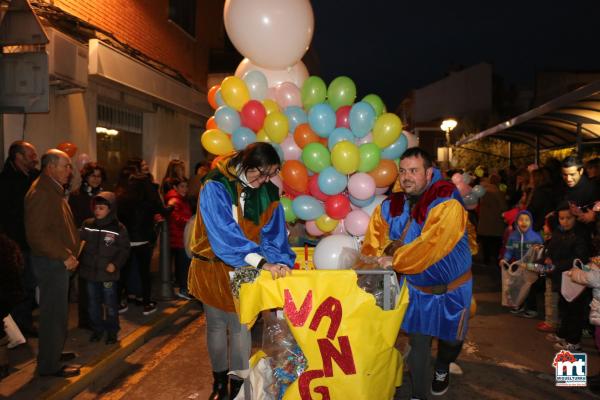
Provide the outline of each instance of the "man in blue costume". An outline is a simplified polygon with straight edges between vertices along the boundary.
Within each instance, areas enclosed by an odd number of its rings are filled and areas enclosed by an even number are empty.
[[[471,255],[467,230],[467,213],[462,203],[461,196],[453,184],[443,180],[439,170],[434,168],[430,154],[419,148],[410,148],[401,156],[399,170],[399,182],[404,192],[393,193],[373,212],[362,250],[365,255],[378,256],[383,266],[390,266],[405,277],[409,290],[409,305],[401,327],[409,334],[411,349],[408,359],[411,375],[413,399],[426,399],[428,390],[430,350],[432,337],[439,338],[438,351],[431,391],[433,395],[442,395],[447,391],[449,383],[449,366],[459,355],[467,329],[472,292],[471,265]]]

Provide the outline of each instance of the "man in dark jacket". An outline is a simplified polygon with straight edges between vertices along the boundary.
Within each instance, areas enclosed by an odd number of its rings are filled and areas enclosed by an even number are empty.
[[[102,192],[93,198],[92,203],[94,217],[84,221],[80,233],[81,240],[86,242],[80,258],[80,275],[86,282],[88,298],[88,311],[93,332],[90,341],[95,342],[100,340],[105,330],[107,334],[106,343],[111,344],[116,343],[119,326],[119,295],[118,290],[119,272],[126,263],[129,255],[130,244],[126,227],[117,220],[115,195],[111,192]],[[106,319],[102,320],[102,304],[106,305]]]
[[[25,236],[24,213],[24,201],[25,195],[39,174],[37,169],[38,157],[35,147],[30,143],[23,141],[15,141],[9,148],[9,155],[0,174],[0,190],[2,194],[0,198],[0,231],[4,233],[18,244],[23,255],[24,265],[21,275],[21,283],[25,292],[21,302],[17,304],[11,312],[13,318],[23,333],[28,336],[38,336],[33,324],[32,312],[35,306],[35,291],[36,283],[29,257],[29,247]]]
[[[578,221],[586,226],[591,233],[595,219],[595,215],[592,209],[595,202],[600,200],[600,192],[597,185],[591,182],[584,173],[583,164],[579,158],[575,156],[569,156],[564,159],[562,163],[562,170],[563,180],[566,186],[564,198],[571,206],[571,212],[576,216]]]

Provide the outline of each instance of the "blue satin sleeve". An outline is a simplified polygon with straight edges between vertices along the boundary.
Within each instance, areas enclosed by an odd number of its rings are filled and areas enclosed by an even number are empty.
[[[295,261],[296,255],[292,250],[289,244],[285,221],[283,206],[279,204],[268,223],[261,229],[261,235],[260,254],[264,256],[269,263],[278,263],[293,267]]]
[[[260,248],[258,244],[246,238],[240,227],[233,217],[232,210],[232,200],[221,183],[215,182],[207,182],[204,186],[200,195],[199,208],[211,247],[216,256],[222,260],[225,264],[236,268],[249,265],[244,259],[247,254],[252,253],[261,253]]]

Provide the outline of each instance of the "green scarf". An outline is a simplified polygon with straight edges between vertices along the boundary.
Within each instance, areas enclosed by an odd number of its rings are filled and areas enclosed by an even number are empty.
[[[243,214],[244,218],[253,222],[258,225],[260,221],[260,217],[269,207],[272,203],[279,200],[279,191],[276,185],[270,182],[266,182],[258,188],[247,187],[242,185],[241,181],[236,178],[232,179],[226,176],[219,170],[215,168],[205,176],[204,182],[211,181],[221,182],[232,199],[232,205],[238,206],[239,200],[237,190],[238,183],[243,186],[242,193],[245,193],[245,198]]]

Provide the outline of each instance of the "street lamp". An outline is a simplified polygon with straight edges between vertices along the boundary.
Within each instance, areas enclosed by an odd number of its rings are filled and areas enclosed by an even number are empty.
[[[451,156],[450,139],[450,132],[457,127],[457,121],[451,118],[443,120],[440,126],[441,130],[445,131],[445,136],[446,142],[444,147],[438,148],[438,161],[446,163],[450,161]]]

